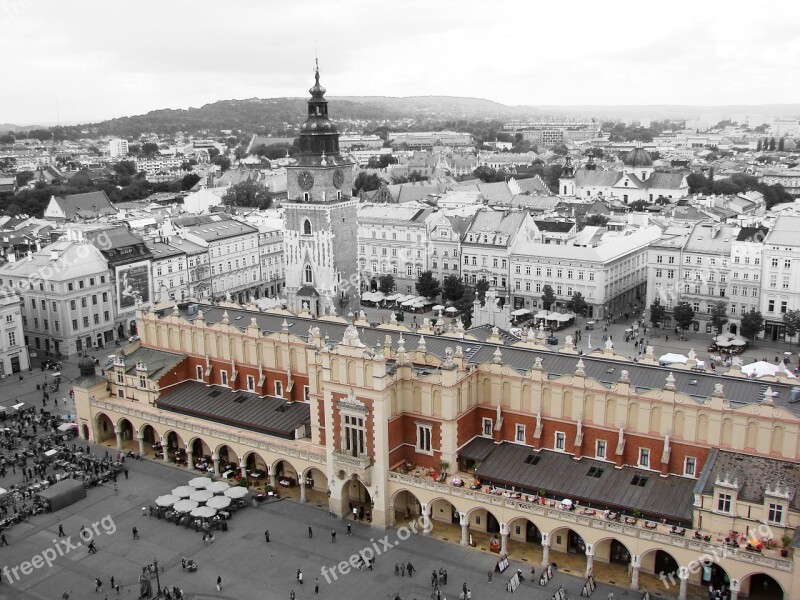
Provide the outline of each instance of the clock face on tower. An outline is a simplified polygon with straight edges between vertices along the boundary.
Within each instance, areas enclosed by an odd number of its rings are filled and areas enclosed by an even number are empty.
[[[314,182],[314,178],[312,172],[305,170],[298,173],[297,180],[300,187],[305,190],[309,190],[313,186]]]
[[[333,182],[336,188],[341,188],[344,182],[344,174],[341,169],[337,169],[333,174]]]

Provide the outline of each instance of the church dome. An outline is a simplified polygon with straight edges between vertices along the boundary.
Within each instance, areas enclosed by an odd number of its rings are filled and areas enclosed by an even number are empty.
[[[652,159],[647,151],[642,148],[640,144],[637,144],[637,147],[628,154],[624,160],[624,165],[632,167],[652,167],[653,164]]]
[[[96,375],[95,366],[95,360],[85,354],[78,362],[78,365],[81,377],[90,377]]]

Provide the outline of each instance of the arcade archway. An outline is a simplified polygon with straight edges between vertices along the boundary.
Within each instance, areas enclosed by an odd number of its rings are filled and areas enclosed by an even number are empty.
[[[216,454],[218,461],[218,474],[227,479],[230,478],[236,478],[240,474],[239,460],[237,454],[231,447],[226,444],[223,444],[216,449]]]
[[[96,426],[97,436],[96,443],[102,443],[108,440],[114,440],[115,436],[114,427],[113,423],[109,417],[103,413],[99,413],[96,417],[97,428]]]
[[[754,573],[747,576],[741,580],[741,589],[740,596],[747,595],[748,600],[784,600],[785,596],[782,586],[772,577],[764,573]]]
[[[371,522],[372,505],[372,498],[365,484],[355,475],[343,482],[342,486],[341,501],[341,514],[345,516],[349,515],[355,519],[367,522]]]
[[[164,438],[165,449],[164,449],[167,459],[174,464],[185,465],[187,464],[187,457],[184,443],[180,435],[173,431],[169,431]]]

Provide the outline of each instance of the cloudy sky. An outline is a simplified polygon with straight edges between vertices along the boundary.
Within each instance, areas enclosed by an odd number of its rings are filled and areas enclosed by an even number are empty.
[[[651,2],[644,1],[440,0],[385,2],[350,0],[140,0],[133,2],[102,0],[0,0],[0,123],[31,124],[74,123],[142,113],[158,108],[186,108],[228,98],[303,96],[310,85],[315,52],[319,53],[323,82],[331,95],[369,95],[380,96],[447,95],[481,97],[507,104],[559,105],[678,104],[708,105],[800,102],[800,34],[800,4],[793,2],[718,0]]]

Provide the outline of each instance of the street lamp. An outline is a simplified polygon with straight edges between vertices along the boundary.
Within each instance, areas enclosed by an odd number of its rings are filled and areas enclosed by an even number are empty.
[[[162,597],[161,596],[160,580],[159,576],[158,567],[158,563],[157,559],[154,559],[153,563],[156,575],[157,583],[157,587],[156,598]]]

